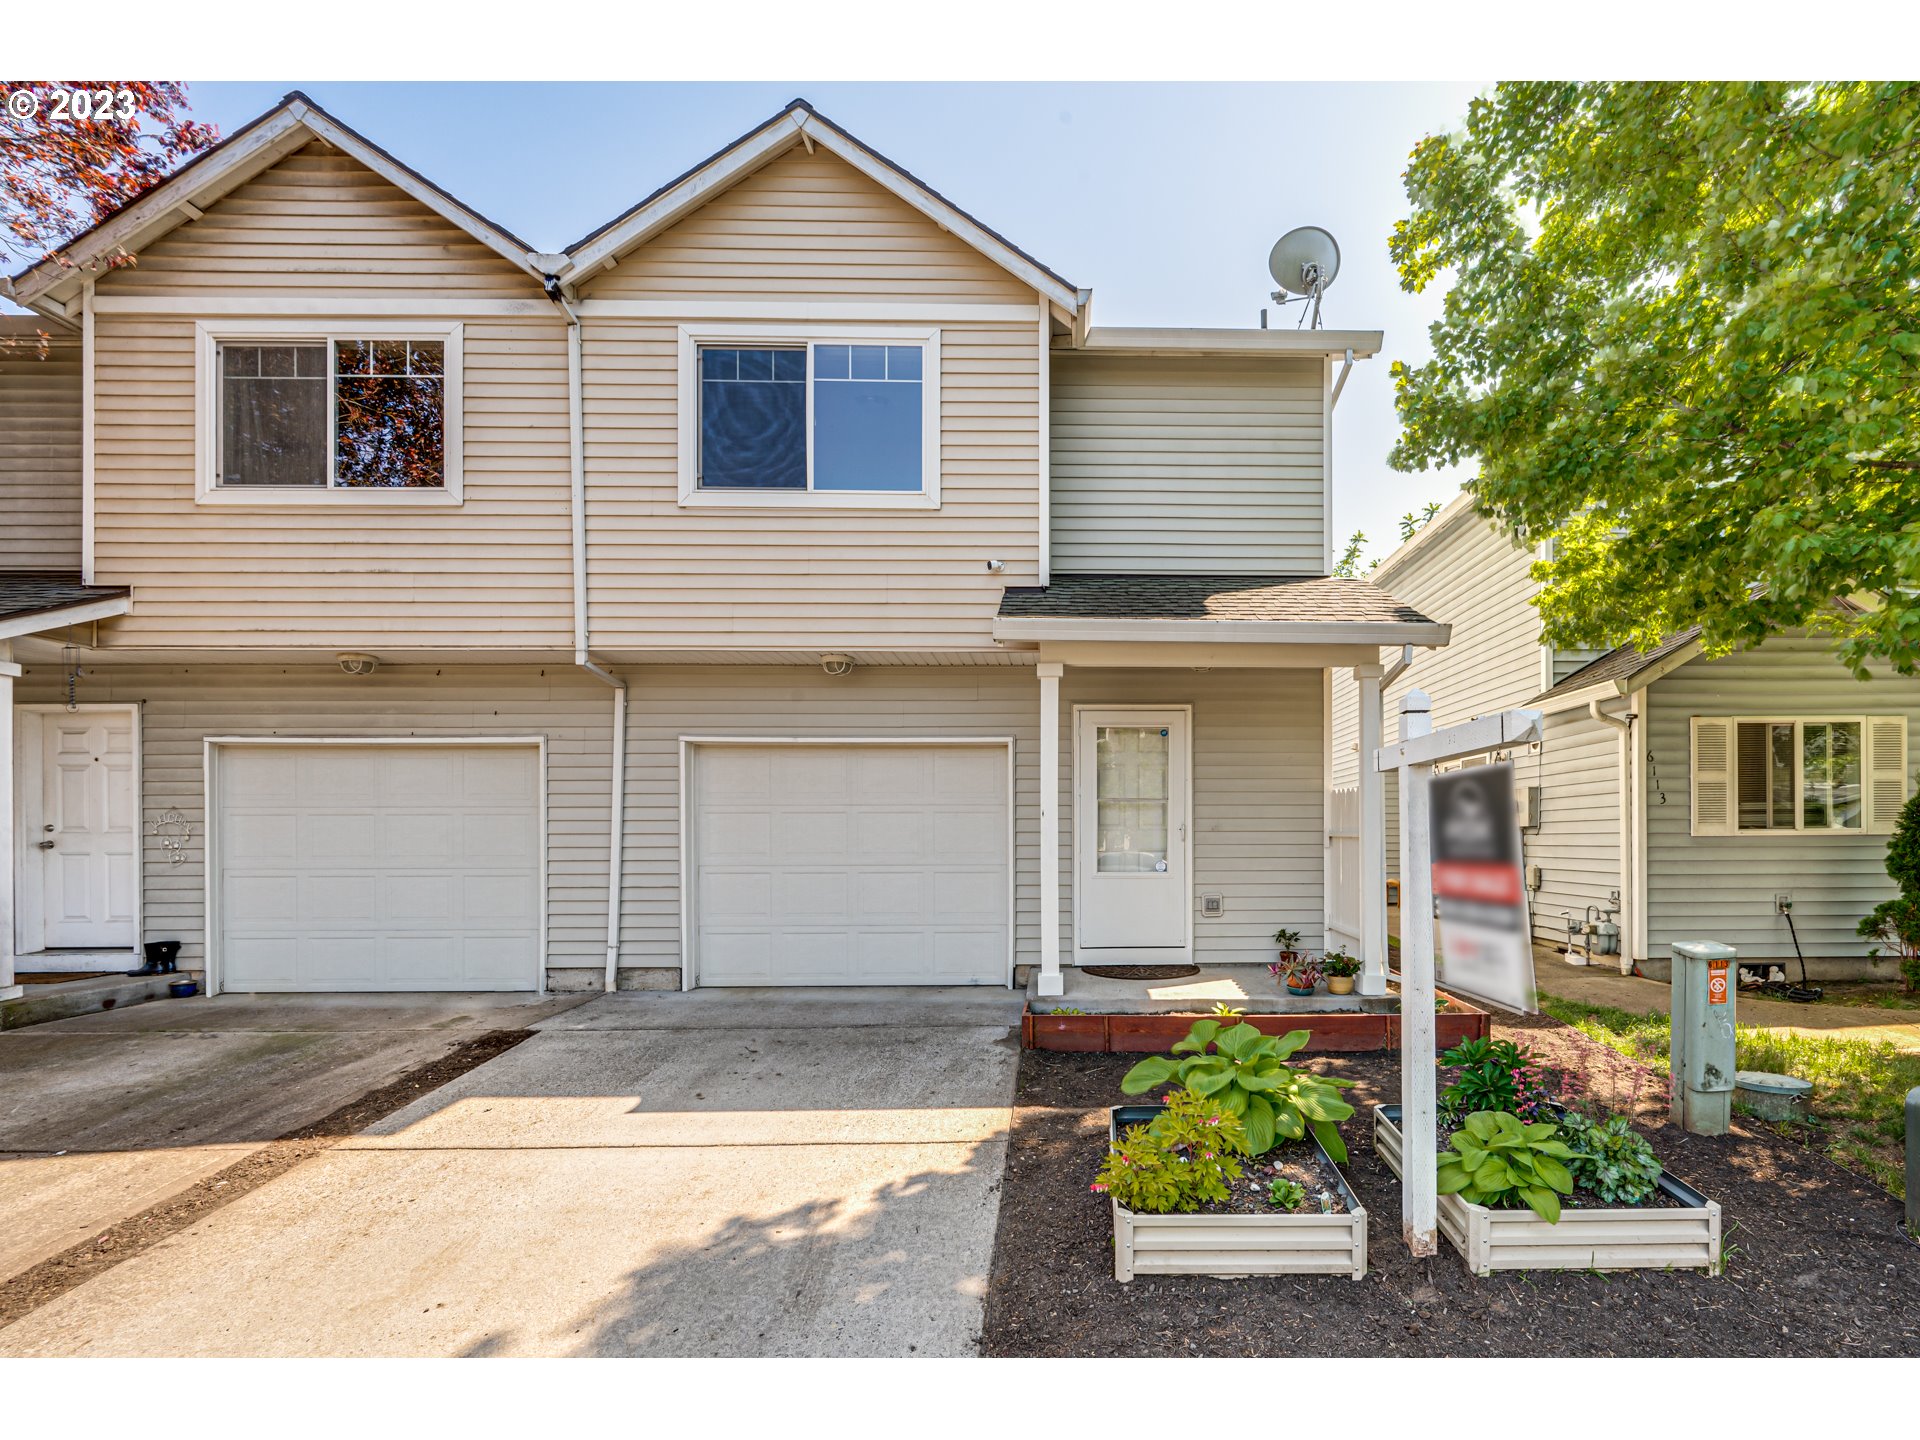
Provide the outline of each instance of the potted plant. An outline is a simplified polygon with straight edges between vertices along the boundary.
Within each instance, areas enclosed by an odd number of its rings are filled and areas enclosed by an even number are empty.
[[[1210,1017],[1196,1022],[1171,1055],[1142,1059],[1121,1082],[1123,1091],[1134,1096],[1172,1082],[1163,1104],[1115,1106],[1111,1112],[1109,1155],[1091,1189],[1112,1203],[1116,1279],[1125,1282],[1138,1273],[1232,1275],[1328,1273],[1363,1277],[1366,1270],[1366,1214],[1339,1167],[1347,1155],[1335,1125],[1354,1111],[1338,1094],[1343,1082],[1292,1068],[1283,1062],[1311,1038],[1305,1030],[1269,1038],[1247,1023],[1225,1026]]]
[[[1305,957],[1299,948],[1301,932],[1291,929],[1281,928],[1276,931],[1273,937],[1274,942],[1279,947],[1278,962],[1281,966],[1287,966]]]
[[[1329,951],[1323,958],[1322,967],[1326,975],[1328,992],[1335,995],[1347,995],[1353,993],[1355,982],[1354,978],[1362,968],[1360,961],[1342,951]]]
[[[1313,995],[1324,975],[1321,965],[1303,955],[1294,961],[1275,963],[1269,967],[1271,973],[1283,981],[1289,994],[1303,997]]]

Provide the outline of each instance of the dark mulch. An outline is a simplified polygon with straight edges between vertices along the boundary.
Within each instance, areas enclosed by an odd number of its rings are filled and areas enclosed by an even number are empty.
[[[1347,1175],[1370,1216],[1368,1277],[1140,1278],[1123,1285],[1113,1280],[1109,1203],[1086,1188],[1104,1153],[1108,1106],[1121,1100],[1119,1081],[1136,1056],[1024,1051],[982,1339],[987,1355],[1693,1356],[1920,1355],[1920,1247],[1903,1232],[1901,1204],[1870,1183],[1774,1133],[1740,1125],[1727,1137],[1702,1139],[1664,1123],[1664,1079],[1545,1017],[1498,1024],[1497,1031],[1531,1043],[1549,1064],[1570,1068],[1599,1097],[1635,1113],[1668,1169],[1722,1204],[1731,1254],[1725,1275],[1715,1280],[1700,1272],[1512,1273],[1477,1279],[1442,1238],[1439,1256],[1415,1260],[1400,1241],[1399,1183],[1371,1147],[1369,1106],[1399,1100],[1396,1055],[1305,1057],[1315,1069],[1359,1082],[1347,1095],[1361,1112],[1341,1128],[1350,1152]]]
[[[102,1273],[125,1262],[414,1101],[530,1038],[530,1030],[495,1030],[449,1047],[447,1054],[424,1063],[314,1122],[297,1128],[174,1195],[0,1283],[0,1329]]]

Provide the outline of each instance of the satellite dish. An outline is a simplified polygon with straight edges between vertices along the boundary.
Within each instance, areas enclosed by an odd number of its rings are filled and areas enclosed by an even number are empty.
[[[1318,329],[1320,296],[1333,282],[1339,272],[1340,250],[1333,236],[1320,226],[1299,226],[1283,235],[1272,247],[1269,257],[1270,274],[1280,289],[1273,298],[1282,305],[1296,298],[1309,301],[1313,326]]]

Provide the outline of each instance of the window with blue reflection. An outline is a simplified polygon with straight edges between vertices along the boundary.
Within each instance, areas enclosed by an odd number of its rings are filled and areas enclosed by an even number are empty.
[[[814,350],[814,490],[916,493],[922,490],[922,350],[916,345],[815,345]]]
[[[699,351],[701,423],[700,486],[709,489],[806,490],[806,351],[799,348],[703,348]]]

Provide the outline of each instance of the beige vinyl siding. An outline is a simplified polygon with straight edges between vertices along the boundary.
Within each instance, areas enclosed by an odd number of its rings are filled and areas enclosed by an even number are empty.
[[[941,231],[934,222],[823,148],[810,154],[796,145],[589,281],[582,292],[590,299],[748,298],[815,299],[843,297],[867,301],[919,300],[1038,303],[1034,292],[970,246]]]
[[[244,507],[195,503],[195,317],[103,313],[96,321],[96,579],[137,589],[136,611],[102,631],[114,647],[559,648],[572,640],[565,324],[538,310],[525,318],[475,317],[464,320],[464,504],[379,512],[348,496],[342,505]],[[464,295],[541,300],[532,281],[413,199],[342,155],[316,144],[294,154],[99,282],[101,297],[259,296],[263,303],[317,295],[440,302]],[[315,320],[317,332],[352,320]]]
[[[548,968],[604,966],[611,706],[609,689],[568,667],[464,667],[384,666],[372,677],[348,677],[329,664],[306,666],[90,666],[78,692],[82,703],[135,703],[141,706],[143,940],[182,939],[183,961],[197,968],[204,954],[205,814],[203,743],[207,736],[379,737],[547,736]],[[63,698],[58,665],[34,662],[18,688],[22,703],[47,703]],[[154,832],[161,815],[178,810],[188,828],[184,863],[174,865]]]
[[[1560,647],[1552,649],[1552,683],[1557,684],[1588,664],[1606,654],[1610,653],[1611,647],[1582,647],[1568,648]]]
[[[1582,921],[1589,906],[1609,907],[1611,892],[1621,888],[1619,868],[1619,743],[1617,730],[1580,711],[1547,717],[1544,745],[1515,755],[1515,785],[1540,785],[1539,825],[1522,833],[1525,862],[1541,868],[1542,886],[1528,898],[1536,940],[1565,946],[1568,914]]]
[[[53,334],[44,348],[38,332],[47,327],[37,320],[0,317],[0,570],[80,570],[82,525],[82,425],[81,348],[76,338],[64,333]]]
[[[1052,356],[1051,476],[1053,569],[1060,572],[1325,574],[1324,369],[1318,361],[1096,356],[1062,353]]]
[[[1795,954],[1786,923],[1774,910],[1775,893],[1791,893],[1801,946],[1809,957],[1865,956],[1868,944],[1854,932],[1858,920],[1895,890],[1884,869],[1887,836],[1759,833],[1714,837],[1691,835],[1689,720],[1694,716],[1839,717],[1896,713],[1907,716],[1910,761],[1920,743],[1920,679],[1901,677],[1877,667],[1871,681],[1859,682],[1833,658],[1830,644],[1814,637],[1780,636],[1751,651],[1687,663],[1650,688],[1647,854],[1649,955],[1662,958],[1676,939],[1712,939],[1735,946],[1743,957],[1789,959]]]
[[[171,231],[100,282],[99,294],[338,296],[540,298],[533,280],[508,260],[342,152],[316,140],[217,201],[202,218]]]
[[[1273,958],[1272,934],[1282,926],[1300,930],[1308,948],[1324,946],[1324,790],[1321,671],[1244,669],[1199,673],[1176,670],[1098,670],[1067,668],[1061,687],[1062,955],[1072,958],[1074,782],[1072,706],[1112,704],[1192,705],[1194,925],[1195,959],[1204,963],[1266,963]],[[1227,905],[1223,917],[1199,915],[1200,894],[1221,893]]]

